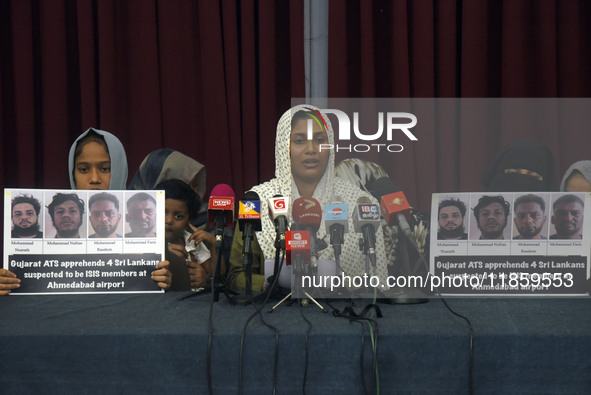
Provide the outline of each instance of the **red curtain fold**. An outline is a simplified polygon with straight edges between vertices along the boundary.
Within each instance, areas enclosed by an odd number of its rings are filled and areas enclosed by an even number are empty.
[[[177,149],[206,165],[209,189],[219,182],[231,184],[238,195],[251,186],[274,176],[274,140],[277,119],[290,105],[290,98],[304,96],[303,27],[303,3],[296,1],[287,2],[222,0],[218,1],[179,0],[175,1],[47,1],[30,0],[0,2],[1,109],[0,138],[3,143],[0,179],[5,187],[68,188],[67,155],[71,143],[82,131],[92,126],[113,132],[121,139],[127,150],[131,178],[143,158],[152,150],[163,147]]]
[[[591,28],[588,22],[591,15],[591,3],[574,0],[559,1],[555,0],[473,0],[469,1],[393,0],[330,2],[329,45],[329,97],[422,97],[499,98],[591,97]],[[408,146],[403,154],[371,153],[362,158],[379,162],[408,194],[409,199],[424,211],[430,211],[431,192],[481,191],[480,177],[488,161],[499,148],[512,140],[527,139],[539,141],[552,149],[556,160],[558,180],[573,161],[590,158],[591,134],[581,135],[579,130],[557,129],[540,133],[524,130],[508,135],[492,125],[485,125],[479,129],[453,128],[448,125],[461,125],[461,118],[440,108],[433,119],[419,120],[429,124],[429,135],[419,136],[419,142]]]

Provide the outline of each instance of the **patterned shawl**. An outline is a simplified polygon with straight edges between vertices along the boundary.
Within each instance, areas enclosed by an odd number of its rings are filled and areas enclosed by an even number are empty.
[[[299,111],[316,111],[320,114],[318,108],[308,105],[298,105],[285,112],[278,122],[276,140],[275,156],[276,160],[275,177],[269,181],[251,188],[259,195],[261,200],[262,230],[255,235],[266,259],[274,259],[275,251],[274,243],[275,237],[275,227],[268,214],[268,199],[278,194],[290,197],[290,207],[294,207],[292,202],[301,196],[292,178],[290,155],[291,118]],[[362,196],[369,197],[373,203],[378,203],[374,198],[344,179],[335,176],[335,163],[334,151],[330,150],[329,159],[326,170],[314,192],[313,197],[320,202],[324,213],[326,205],[339,200],[349,205],[349,229],[342,249],[341,262],[341,267],[347,275],[363,275],[365,271],[365,257],[359,249],[359,234],[355,233],[352,215],[357,199]],[[376,242],[378,275],[383,279],[387,274],[386,261],[382,232],[376,232]],[[334,260],[333,248],[329,247],[319,252],[319,260]],[[334,145],[334,132],[329,119],[324,115],[329,143]],[[317,237],[329,243],[329,237],[326,231],[323,217]],[[290,224],[294,220],[290,215]]]

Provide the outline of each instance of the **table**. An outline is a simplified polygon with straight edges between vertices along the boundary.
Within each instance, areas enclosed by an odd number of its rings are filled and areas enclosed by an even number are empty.
[[[62,295],[0,297],[0,393],[38,394],[123,393],[162,394],[207,393],[207,349],[210,294],[179,301],[184,293],[171,292],[162,294]],[[453,309],[471,320],[474,329],[473,364],[474,394],[522,393],[591,393],[591,298],[502,298],[478,299],[446,299]],[[378,320],[378,366],[381,394],[468,394],[469,331],[465,322],[448,311],[440,300],[432,299],[428,303],[408,305],[380,304],[384,317]],[[370,385],[372,356],[367,325],[361,373],[362,324],[323,313],[312,305],[302,309],[295,304],[281,306],[272,314],[264,313],[264,319],[279,330],[278,394],[302,393],[307,325],[301,315],[300,309],[312,325],[309,337],[309,358],[306,385],[306,394],[363,394],[362,374]],[[240,334],[244,323],[254,310],[253,306],[232,306],[222,296],[213,309],[212,375],[214,394],[238,394]],[[275,334],[255,317],[248,328],[244,348],[243,387],[246,394],[272,394]],[[339,301],[334,304],[341,310],[346,302]],[[357,311],[366,304],[359,300]]]

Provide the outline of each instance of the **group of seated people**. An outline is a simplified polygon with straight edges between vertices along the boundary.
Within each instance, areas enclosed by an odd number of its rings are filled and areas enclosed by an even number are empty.
[[[137,190],[165,190],[165,237],[167,244],[165,260],[158,264],[152,274],[153,281],[164,290],[185,290],[210,287],[216,259],[215,239],[211,233],[196,226],[204,223],[207,207],[202,201],[205,191],[205,173],[203,165],[177,151],[166,149],[157,150],[147,156],[127,187],[128,172],[125,151],[119,139],[108,132],[91,128],[78,137],[69,151],[68,166],[72,189],[122,190],[127,188]],[[329,119],[313,106],[301,105],[287,110],[278,122],[276,136],[275,177],[269,181],[251,188],[260,196],[262,229],[253,241],[252,291],[262,291],[265,286],[264,261],[275,257],[275,226],[268,212],[268,199],[278,195],[289,197],[292,202],[300,197],[314,198],[324,207],[337,199],[353,208],[360,197],[366,197],[375,205],[376,199],[364,189],[363,184],[352,179],[346,180],[348,169],[344,165],[337,177],[334,150],[319,150],[320,144],[334,145],[333,129]],[[358,237],[351,232],[345,235],[339,269],[349,276],[361,276],[366,272],[365,257],[359,247]],[[243,239],[240,227],[236,227],[229,258],[229,271],[225,273],[226,265],[221,265],[222,275],[226,275],[231,289],[245,289],[246,278],[242,263]],[[562,191],[591,191],[591,161],[581,161],[572,165],[565,174],[560,187]],[[388,275],[388,264],[392,262],[385,247],[384,233],[376,232],[376,263],[373,274],[383,278]],[[7,269],[0,269],[0,295],[6,295],[20,286],[20,279]],[[318,260],[334,260],[334,249],[326,248],[319,252]],[[326,229],[322,225],[318,231],[317,239],[328,239]],[[194,240],[197,251],[187,252],[186,243]],[[312,120],[313,139],[307,139],[309,120]],[[348,216],[349,228],[354,229],[353,217]],[[355,175],[360,178],[359,164],[355,164]]]
[[[159,150],[148,155],[131,181],[128,189],[161,189],[165,191],[165,216],[166,260],[160,262],[152,273],[152,279],[164,290],[177,290],[208,287],[216,259],[215,242],[213,235],[190,224],[197,222],[199,215],[203,215],[204,174],[202,166],[197,162],[174,150]],[[335,176],[335,160],[333,151],[319,150],[319,144],[333,143],[333,130],[329,120],[318,122],[319,110],[308,106],[298,106],[286,111],[278,123],[276,147],[276,177],[269,182],[251,188],[259,194],[262,206],[261,213],[267,213],[267,199],[279,194],[290,197],[292,201],[300,197],[314,197],[323,207],[337,196],[351,207],[361,195],[375,201],[370,194]],[[91,128],[81,135],[72,145],[68,163],[72,189],[106,189],[121,190],[126,188],[127,178],[127,162],[123,145],[115,136],[107,132]],[[262,228],[253,244],[253,288],[258,291],[264,287],[264,259],[273,258],[275,226],[267,215],[262,215]],[[238,228],[233,241],[228,277],[231,288],[244,288],[244,273],[242,267],[242,257],[234,257],[242,251],[242,238]],[[352,236],[345,239],[341,267],[352,275],[361,274],[365,268],[357,264],[364,260],[356,238]],[[6,269],[0,269],[0,295],[5,295],[20,286],[20,279]],[[377,271],[385,276],[387,271],[382,234],[377,234]],[[192,240],[202,248],[200,254],[188,254],[185,244]],[[314,140],[308,140],[306,136],[307,119],[314,119]],[[332,252],[326,248],[321,254],[320,259],[330,259]],[[187,241],[184,234],[189,226],[192,232]],[[317,237],[324,238],[326,232],[322,227]],[[349,226],[353,228],[352,218]],[[221,265],[222,275],[225,267]]]
[[[129,189],[142,190],[161,189],[165,191],[165,217],[166,259],[158,264],[150,276],[158,286],[166,290],[175,290],[206,286],[207,274],[213,271],[211,255],[215,256],[213,237],[210,233],[191,224],[203,220],[205,205],[201,203],[198,192],[203,196],[205,189],[205,173],[203,165],[179,152],[168,149],[161,149],[151,153],[146,157],[130,184]],[[126,190],[128,174],[127,159],[123,145],[117,137],[106,131],[90,128],[79,136],[71,147],[68,160],[69,177],[72,189],[89,190]],[[56,225],[62,210],[67,212],[69,204],[79,218],[85,212],[77,195],[61,193],[52,203],[56,208],[49,211],[56,230],[56,237],[68,237],[66,226]],[[134,232],[153,231],[152,213],[156,202],[147,194],[144,199],[140,198],[126,203],[137,205],[141,213],[136,221],[130,221],[131,232],[125,237],[134,237]],[[31,216],[39,217],[40,208],[33,198],[20,197],[13,199],[12,213],[23,217],[23,232],[29,226],[37,224],[37,220],[31,220]],[[95,194],[89,202],[90,209],[96,208],[103,214],[119,210],[118,203],[107,200],[112,195],[106,194],[102,199],[101,194]],[[0,295],[6,295],[13,289],[20,287],[20,279],[7,269],[0,269]],[[116,237],[120,237],[109,224],[92,224],[98,236],[102,229]],[[186,242],[192,241],[199,247],[198,253],[189,255],[185,248]],[[77,233],[80,223],[71,218],[70,225]],[[185,229],[192,229],[192,235],[185,241]],[[26,235],[22,237],[36,237],[36,235]],[[209,250],[203,243],[210,244]],[[128,221],[132,213],[128,212]]]

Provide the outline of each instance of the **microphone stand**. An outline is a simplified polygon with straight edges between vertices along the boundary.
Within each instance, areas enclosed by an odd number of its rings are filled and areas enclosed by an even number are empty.
[[[251,304],[255,302],[252,289],[252,261],[253,257],[251,245],[254,234],[254,229],[252,223],[244,223],[243,240],[244,245],[243,250],[243,270],[245,274],[245,295],[236,294],[233,298],[233,303],[243,306]]]
[[[281,251],[284,257],[286,252],[285,245],[285,234],[278,234],[275,243],[276,250],[274,262],[273,272],[274,273],[267,278],[268,289],[267,287],[262,294],[255,296],[258,301],[262,296],[263,300],[269,299],[266,296],[272,297],[280,293],[282,288],[278,285],[278,281],[276,281],[280,275],[280,270],[282,266],[280,261]]]
[[[366,272],[369,276],[370,272],[370,262],[373,267],[375,271],[377,269],[376,253],[375,250],[376,240],[375,231],[372,231],[373,227],[370,225],[363,225],[362,230],[363,237],[360,241],[360,247],[366,256]]]
[[[221,290],[226,297],[230,304],[234,305],[235,303],[230,294],[236,294],[235,292],[230,290],[229,286],[225,278],[221,276],[222,257],[224,252],[223,237],[223,233],[225,222],[225,218],[221,212],[216,215],[214,222],[215,228],[215,239],[216,261],[214,267],[214,271],[210,281],[211,290],[213,294],[212,298],[214,302],[219,302],[219,294]],[[201,294],[203,292],[194,292],[180,299],[182,300],[187,299]]]
[[[409,245],[411,251],[415,251],[418,256],[417,262],[424,258],[419,249],[412,233],[408,234],[402,231],[398,233],[398,247],[397,262],[401,263],[399,266],[403,271],[397,275],[411,275],[416,274],[416,270],[411,270],[411,257],[409,251]],[[394,294],[389,294],[379,298],[378,301],[382,303],[391,304],[418,304],[427,303],[429,300],[422,291],[417,289],[399,288],[389,290],[395,292]]]
[[[231,293],[235,294],[229,287],[225,278],[221,276],[222,258],[224,252],[223,237],[223,227],[216,226],[216,243],[215,241],[216,249],[216,254],[217,254],[212,281],[213,298],[214,302],[219,302],[219,294],[221,290],[231,304],[235,304],[231,297]]]
[[[273,274],[267,280],[269,284],[273,284],[273,281],[276,276],[279,276],[280,258],[280,254],[282,250],[285,254],[286,248],[285,234],[280,234],[278,233],[276,237],[275,243],[276,251],[274,265]]]
[[[334,224],[329,227],[330,235],[330,242],[333,247],[336,262],[339,259],[341,254],[341,248],[344,243],[344,226],[341,224]]]
[[[402,289],[400,294],[394,295],[391,299],[390,303],[399,304],[420,304],[428,302],[428,300],[422,292],[418,290],[408,289]],[[410,263],[411,259],[408,246],[416,246],[416,242],[409,241],[409,237],[399,238],[399,256],[407,268],[410,269]],[[417,247],[416,252],[419,256],[419,260],[423,257]],[[409,270],[406,274],[408,275],[412,274]],[[410,237],[413,237],[411,233]]]
[[[293,283],[298,287],[302,288],[302,276],[305,270],[304,271],[305,264],[301,255],[295,255],[293,264],[292,265],[292,276],[295,276]],[[326,313],[328,312],[323,306],[319,304],[317,300],[312,297],[307,291],[303,291],[307,298],[302,298],[300,302],[302,306],[308,306],[308,299],[310,300],[324,312]],[[293,285],[291,292],[287,295],[267,312],[271,313],[284,302],[288,299],[293,296]],[[299,230],[300,228],[297,223],[292,224],[292,230]],[[314,272],[317,272],[317,263],[315,268],[310,269]],[[312,240],[312,236],[310,244],[314,246],[313,248],[315,249],[316,244],[312,244]],[[308,230],[307,228],[301,228],[303,230]],[[277,277],[280,273],[276,273]]]
[[[254,234],[253,226],[250,223],[246,223],[245,226],[243,236],[244,247],[243,252],[243,269],[245,274],[246,284],[246,294],[247,298],[252,298],[252,249],[251,245]]]
[[[301,255],[296,255],[292,267],[292,273],[295,277],[293,282],[296,288],[302,287],[302,276],[304,272],[304,264],[303,259]],[[323,307],[323,306],[306,291],[303,291],[307,298],[302,298],[301,301],[302,306],[304,307],[308,305],[308,299],[310,300],[319,308],[325,313],[329,312]],[[271,313],[288,299],[293,296],[293,290],[281,300],[268,311],[268,313]]]

